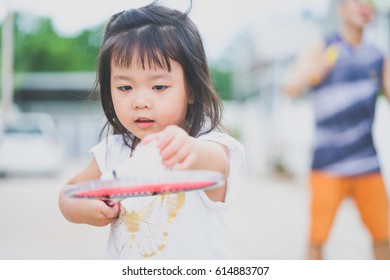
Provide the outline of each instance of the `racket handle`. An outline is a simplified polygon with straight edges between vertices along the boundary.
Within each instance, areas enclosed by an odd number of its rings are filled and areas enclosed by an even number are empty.
[[[121,199],[115,198],[117,199],[109,199],[101,200],[106,203],[106,205],[110,206],[111,207],[115,205],[116,204],[120,203]]]

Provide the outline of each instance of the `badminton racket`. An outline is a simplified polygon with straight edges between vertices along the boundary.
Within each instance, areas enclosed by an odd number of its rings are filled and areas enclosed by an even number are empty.
[[[108,180],[93,180],[77,184],[68,189],[65,194],[73,198],[99,199],[104,201],[108,204],[113,204],[114,201],[119,201],[125,198],[131,197],[148,196],[171,193],[204,189],[208,189],[222,186],[225,180],[223,174],[214,171],[202,170],[188,170],[186,171],[166,171],[148,174],[144,174],[120,179],[116,178]]]

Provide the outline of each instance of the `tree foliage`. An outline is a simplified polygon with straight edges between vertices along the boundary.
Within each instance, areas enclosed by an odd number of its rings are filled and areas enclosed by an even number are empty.
[[[23,30],[22,19],[22,15],[17,14],[15,17],[15,33],[14,44],[15,48],[14,53],[15,61],[14,63],[16,72],[45,72],[49,71],[53,72],[76,71],[93,71],[96,67],[96,58],[98,53],[101,36],[101,27],[90,30],[85,30],[78,35],[73,37],[64,37],[59,35],[54,29],[51,20],[46,18],[40,18],[30,19],[29,25],[33,27],[28,30]]]
[[[230,71],[224,70],[217,67],[211,67],[211,75],[216,89],[219,94],[223,100],[229,100],[233,98],[232,81],[232,72]]]
[[[72,37],[66,37],[59,34],[54,28],[51,20],[47,18],[32,18],[22,14],[16,14],[14,18],[15,22],[14,25],[14,66],[15,72],[60,72],[83,71],[96,71],[96,63],[103,31],[103,25],[90,29],[85,30],[78,34]],[[232,73],[215,66],[210,69],[216,89],[223,99],[231,99],[233,95],[232,92]]]

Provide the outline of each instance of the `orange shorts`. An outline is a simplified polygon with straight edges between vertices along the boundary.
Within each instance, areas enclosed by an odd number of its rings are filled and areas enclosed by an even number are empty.
[[[364,175],[349,177],[335,177],[323,172],[313,171],[310,178],[311,190],[311,213],[310,240],[312,245],[322,245],[327,240],[338,208],[342,201],[347,197],[352,197],[359,211],[361,219],[369,231],[374,242],[386,242],[389,238],[389,202],[383,178],[380,173],[375,173]]]

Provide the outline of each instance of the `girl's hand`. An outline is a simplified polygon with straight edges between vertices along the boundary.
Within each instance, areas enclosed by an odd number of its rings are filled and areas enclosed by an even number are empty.
[[[96,226],[105,226],[109,224],[119,217],[120,209],[120,204],[118,203],[110,206],[105,203],[104,201],[96,200],[90,200],[85,202],[89,202],[88,210],[87,210],[85,218],[85,222],[88,224]]]
[[[76,199],[67,197],[62,191],[61,193],[59,202],[60,208],[65,218],[71,222],[76,223],[82,223],[97,226],[105,226],[112,222],[119,216],[120,210],[120,205],[119,203],[109,206],[103,201],[91,199]]]
[[[161,157],[162,157],[164,166],[168,168],[175,166],[175,169],[182,170],[189,169],[193,164],[196,160],[195,143],[194,138],[190,137],[186,131],[179,127],[174,125],[170,125],[160,132],[149,135],[142,139],[142,143],[146,144],[154,140],[157,140],[157,145],[160,150]]]
[[[193,169],[196,170],[213,170],[223,174],[227,177],[229,174],[229,161],[227,148],[221,144],[216,142],[199,140],[188,135],[185,130],[177,126],[172,125],[159,132],[148,135],[142,139],[142,143],[146,144],[152,141],[156,141],[164,164],[167,168],[174,167],[174,169],[183,170]],[[204,191],[211,200],[223,202],[225,199],[227,187],[226,182],[222,187],[206,190]]]
[[[98,226],[104,226],[115,220],[119,215],[120,211],[120,207],[119,203],[109,206],[104,201],[84,199],[76,199],[68,197],[65,193],[68,189],[73,187],[76,183],[100,178],[101,172],[95,159],[93,159],[85,169],[71,179],[62,189],[59,195],[59,206],[62,213],[67,220],[74,223],[83,223]]]

